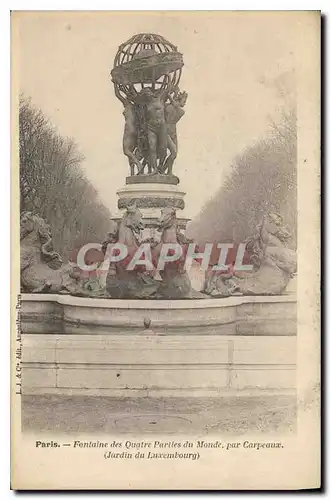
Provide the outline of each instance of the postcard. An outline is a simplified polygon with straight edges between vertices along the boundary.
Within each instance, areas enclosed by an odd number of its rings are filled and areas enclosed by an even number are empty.
[[[320,11],[157,11],[153,12],[77,11],[13,11],[11,16],[12,100],[12,226],[11,487],[15,490],[291,490],[320,488],[320,79]]]

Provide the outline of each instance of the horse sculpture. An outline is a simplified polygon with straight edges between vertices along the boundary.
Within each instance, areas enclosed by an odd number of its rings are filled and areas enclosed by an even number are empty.
[[[117,242],[123,245],[127,250],[127,257],[118,262],[111,262],[109,268],[106,283],[106,288],[111,297],[116,298],[134,298],[145,299],[154,297],[159,286],[159,282],[154,280],[152,274],[148,272],[144,266],[135,267],[131,270],[126,269],[130,262],[135,255],[141,243],[143,243],[141,239],[141,232],[144,227],[141,212],[134,205],[128,208],[119,225]]]
[[[247,242],[246,248],[254,266],[254,272],[245,274],[235,273],[233,280],[236,284],[240,292],[245,295],[277,295],[284,292],[290,280],[296,272],[297,268],[296,252],[285,245],[291,236],[290,232],[284,227],[282,218],[279,214],[269,213],[263,217],[261,224],[257,228],[257,234]]]
[[[21,288],[23,292],[32,293],[70,293],[78,288],[75,282],[75,279],[70,276],[70,266],[63,266],[62,258],[53,248],[50,226],[40,217],[30,212],[22,212],[20,220],[21,268]]]
[[[252,272],[242,272],[234,271],[225,275],[210,279],[208,285],[205,289],[205,293],[218,297],[236,294],[245,295],[278,295],[284,292],[291,278],[296,271],[297,266],[296,261],[296,252],[285,246],[291,235],[288,230],[284,227],[282,218],[279,214],[269,213],[263,217],[261,224],[257,226],[255,235],[246,242],[246,250],[253,268]]]
[[[154,258],[158,263],[160,256],[163,244],[180,244],[182,251],[181,256],[175,261],[165,263],[164,270],[160,270],[160,274],[162,281],[158,292],[161,297],[170,299],[193,298],[196,293],[192,288],[189,277],[185,267],[185,261],[188,245],[192,241],[187,239],[184,235],[179,232],[176,216],[176,209],[171,207],[166,207],[161,210],[161,215],[158,221],[158,228],[161,233],[161,240],[154,250]]]
[[[53,248],[51,231],[50,227],[43,218],[31,212],[22,212],[20,220],[20,245],[21,261],[20,265],[21,275],[21,291],[27,293],[50,293],[69,294],[78,296],[95,297],[103,296],[103,291],[92,280],[86,279],[82,279],[80,272],[69,264],[63,265],[63,261],[60,255]]]

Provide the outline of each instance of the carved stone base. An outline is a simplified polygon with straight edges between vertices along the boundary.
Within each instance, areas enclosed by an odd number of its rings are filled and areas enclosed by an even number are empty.
[[[138,175],[126,177],[126,185],[151,183],[154,184],[166,184],[175,185],[179,184],[179,179],[177,176],[173,175],[151,174],[143,174],[138,176]]]
[[[167,207],[174,207],[177,211],[177,219],[180,229],[185,230],[187,224],[190,220],[183,211],[185,207],[184,197],[186,193],[180,190],[176,184],[162,183],[158,181],[157,183],[149,183],[145,182],[132,184],[127,184],[124,188],[117,190],[118,200],[118,207],[119,211],[111,218],[116,221],[121,219],[127,207],[133,204],[141,211],[146,228],[144,237],[155,237],[156,225],[161,213],[161,209]],[[165,178],[168,176],[157,176]]]

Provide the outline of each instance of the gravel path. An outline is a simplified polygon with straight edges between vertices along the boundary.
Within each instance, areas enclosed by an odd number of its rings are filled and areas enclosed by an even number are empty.
[[[256,434],[294,432],[296,428],[296,402],[294,397],[290,396],[221,397],[217,398],[127,398],[95,397],[77,396],[22,396],[22,423],[23,431],[31,431],[55,433],[83,433],[116,434],[131,433],[145,434],[158,433],[173,434],[184,433],[223,434],[240,435],[248,432]]]

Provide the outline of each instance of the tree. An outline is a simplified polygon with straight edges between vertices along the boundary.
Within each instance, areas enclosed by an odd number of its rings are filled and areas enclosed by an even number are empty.
[[[279,212],[284,218],[284,222],[291,229],[293,237],[291,242],[292,246],[296,246],[297,204],[297,172],[296,165],[297,161],[296,148],[296,114],[294,109],[290,107],[290,111],[284,112],[279,123],[271,122],[269,133],[266,138],[247,148],[242,154],[235,158],[229,174],[216,195],[203,210],[197,220],[193,222],[190,228],[190,236],[194,237],[196,241],[202,244],[209,242],[242,242],[254,232],[263,215],[267,212]]]
[[[97,191],[85,177],[82,166],[84,158],[78,149],[76,142],[71,138],[61,136],[52,126],[41,110],[32,105],[31,101],[22,96],[20,99],[19,118],[20,186],[20,199],[21,211],[28,210],[37,213],[49,223],[52,229],[54,248],[66,258],[71,249],[78,244],[102,241],[108,229],[110,217],[109,210],[100,202]]]

